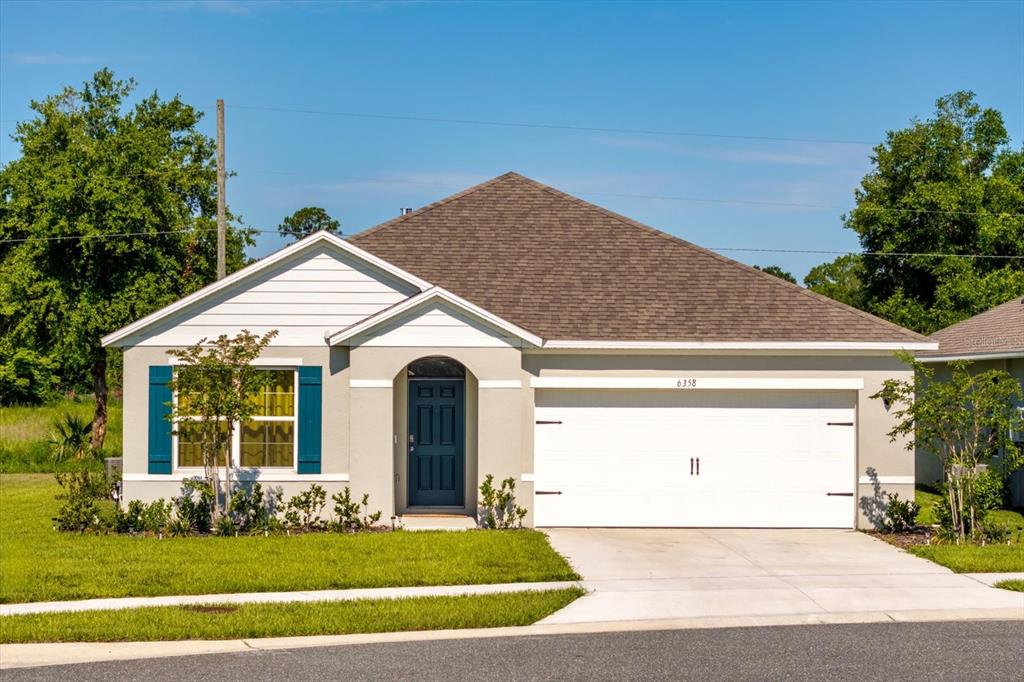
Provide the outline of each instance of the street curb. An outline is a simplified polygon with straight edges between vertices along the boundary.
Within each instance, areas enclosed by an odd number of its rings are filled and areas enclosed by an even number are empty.
[[[553,624],[458,630],[444,630],[210,641],[194,640],[163,642],[77,643],[0,644],[0,670],[18,668],[222,653],[236,653],[353,645],[460,639],[470,639],[643,631],[811,625],[995,620],[1024,621],[1024,610],[1015,608],[994,609],[889,611],[713,617],[682,619],[602,622],[571,624]]]

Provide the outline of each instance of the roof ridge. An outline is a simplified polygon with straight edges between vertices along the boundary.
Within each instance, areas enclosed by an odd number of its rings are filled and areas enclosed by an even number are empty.
[[[367,236],[376,232],[440,207],[455,200],[462,198],[481,189],[491,186],[505,179],[515,177],[523,179],[528,179],[514,172],[510,171],[494,177],[414,210],[407,214],[394,217],[376,225],[351,235],[349,239]]]
[[[698,245],[600,206],[538,181],[516,173],[509,173],[505,175],[520,179],[535,186],[539,189],[598,211],[616,220],[669,241],[676,245],[690,248],[738,269],[767,278],[774,284],[790,288],[815,300],[843,309],[875,324],[898,331],[914,340],[927,341],[928,337],[869,313],[777,277]]]

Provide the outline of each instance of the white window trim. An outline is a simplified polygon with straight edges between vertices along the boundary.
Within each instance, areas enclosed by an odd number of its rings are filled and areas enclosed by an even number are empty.
[[[299,403],[298,390],[299,382],[297,366],[281,364],[282,359],[267,358],[273,363],[258,363],[254,361],[254,365],[259,364],[261,370],[291,370],[293,375],[294,401],[295,406],[293,416],[283,416],[253,417],[253,421],[282,422],[293,421],[293,455],[291,467],[243,467],[240,463],[240,432],[241,422],[234,422],[232,432],[230,454],[232,474],[237,478],[246,479],[238,473],[255,471],[298,476],[297,467],[298,462],[299,424]],[[179,466],[178,433],[177,425],[179,421],[199,421],[199,418],[187,417],[179,417],[173,421],[172,436],[172,477],[191,477],[205,475],[205,467]],[[172,396],[173,406],[177,407],[178,395],[176,391]],[[272,480],[265,476],[257,475],[252,479]]]

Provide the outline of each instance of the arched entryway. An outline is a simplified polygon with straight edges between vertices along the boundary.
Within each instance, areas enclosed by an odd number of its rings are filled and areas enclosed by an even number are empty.
[[[466,454],[466,368],[452,357],[430,356],[413,361],[407,366],[406,373],[408,401],[407,420],[407,506],[411,508],[465,508]]]

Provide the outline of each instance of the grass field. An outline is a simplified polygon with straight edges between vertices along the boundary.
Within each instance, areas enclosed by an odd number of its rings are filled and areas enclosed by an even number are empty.
[[[278,604],[258,604],[187,607],[168,607],[0,617],[0,643],[49,642],[141,641],[199,639],[207,640],[285,636],[322,635],[420,630],[497,627],[531,624],[569,604],[584,593],[579,587],[559,590],[451,597],[423,597],[393,600],[372,600]]]
[[[913,546],[908,550],[917,556],[928,559],[947,567],[956,572],[1013,572],[1024,571],[1024,543],[1020,542],[1022,535],[1016,530],[1024,527],[1024,516],[1013,510],[998,510],[991,513],[991,518],[997,523],[1005,525],[1013,531],[1014,543],[988,546],[938,544]],[[928,489],[919,487],[916,493],[916,500],[921,509],[916,520],[922,525],[931,525],[935,523],[932,507],[941,499],[939,495]]]
[[[55,470],[47,443],[54,421],[68,411],[90,421],[92,417],[95,403],[90,399],[66,399],[58,402],[41,406],[23,407],[0,407],[0,473],[48,472]],[[103,448],[104,456],[111,457],[121,455],[122,431],[122,411],[120,403],[111,402],[109,406],[108,431]]]
[[[0,603],[112,597],[399,586],[572,580],[578,577],[565,560],[551,548],[544,534],[534,531],[403,532],[350,535],[323,533],[292,536],[162,538],[60,533],[52,530],[51,521],[58,505],[53,496],[60,490],[50,474],[0,475]]]
[[[1024,592],[1024,580],[1006,580],[995,583],[994,587],[1020,592]]]

